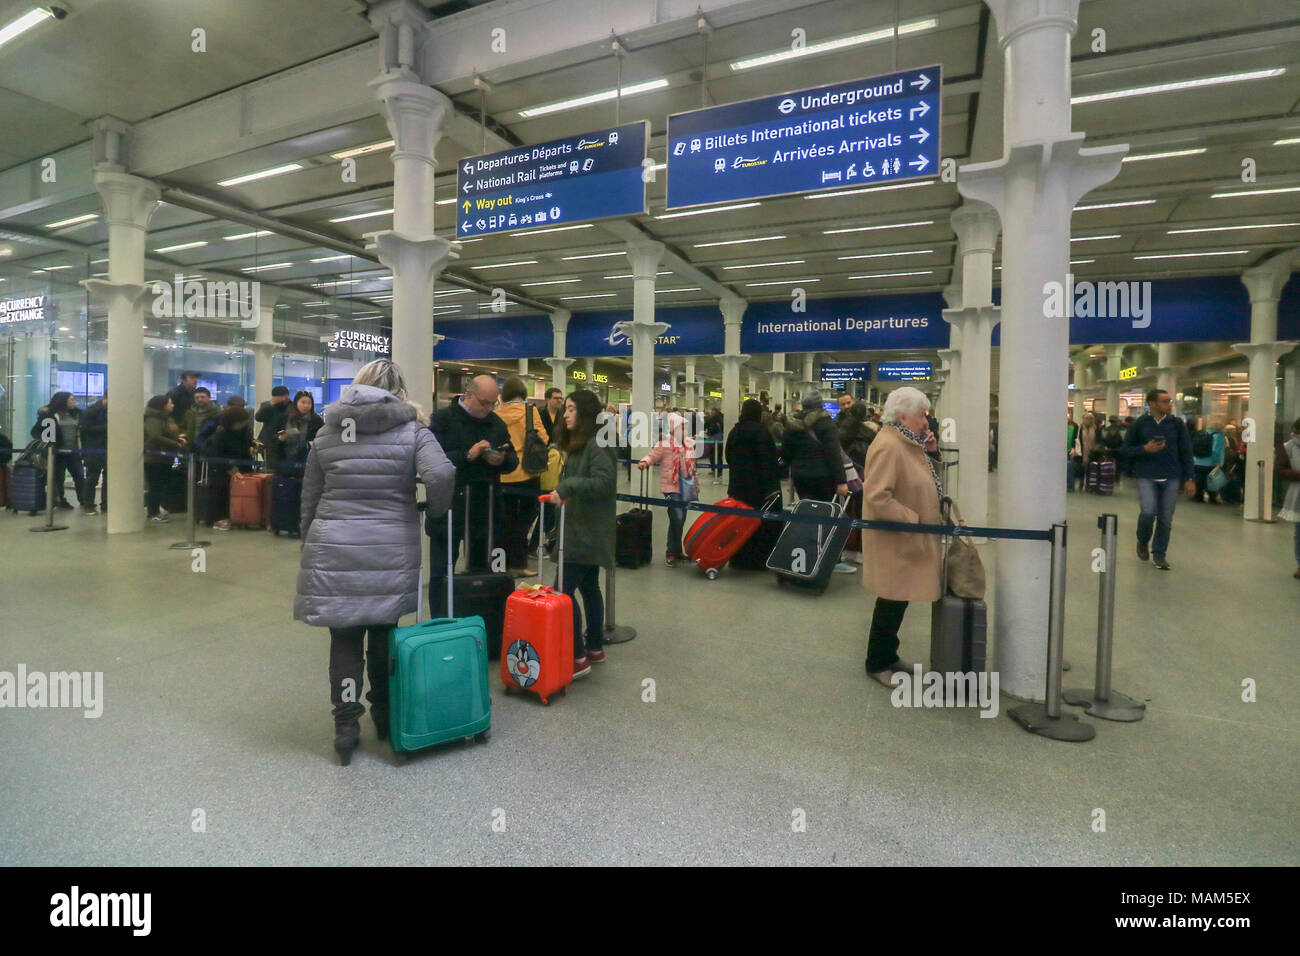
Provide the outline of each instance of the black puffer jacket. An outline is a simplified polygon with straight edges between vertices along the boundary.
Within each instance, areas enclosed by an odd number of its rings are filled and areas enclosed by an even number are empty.
[[[840,443],[831,417],[822,407],[795,412],[787,417],[783,446],[784,458],[790,467],[792,478],[806,480],[832,480],[838,484],[843,482],[844,474]]]
[[[769,431],[760,421],[742,421],[731,430],[724,447],[729,470],[728,496],[756,508],[761,507],[771,494],[781,491],[777,448]]]

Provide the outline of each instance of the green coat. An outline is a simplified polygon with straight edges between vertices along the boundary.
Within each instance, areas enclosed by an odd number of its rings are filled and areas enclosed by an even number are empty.
[[[565,561],[577,564],[613,567],[614,557],[617,479],[613,457],[592,438],[579,450],[568,455],[556,489],[559,496],[567,501],[565,524]]]
[[[190,447],[194,447],[200,429],[207,420],[216,416],[222,411],[222,407],[211,401],[206,409],[202,411],[196,405],[187,410],[184,415],[180,426],[181,432],[188,438]]]
[[[181,433],[179,427],[172,418],[161,410],[146,408],[144,415],[144,461],[150,463],[164,463],[170,461],[183,447],[179,439]]]

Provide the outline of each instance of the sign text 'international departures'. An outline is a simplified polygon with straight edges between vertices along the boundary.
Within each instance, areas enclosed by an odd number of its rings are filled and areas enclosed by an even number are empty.
[[[940,157],[941,67],[933,66],[671,115],[668,120],[667,209],[871,184],[938,175]]]
[[[647,213],[644,170],[649,133],[647,120],[613,128],[509,150],[465,158],[457,164],[457,237],[463,238],[514,230],[540,228],[613,217],[638,215]]]

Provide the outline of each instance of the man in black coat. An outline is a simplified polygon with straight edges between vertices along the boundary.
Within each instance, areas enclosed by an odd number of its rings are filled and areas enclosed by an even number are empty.
[[[493,412],[498,396],[498,385],[491,375],[479,375],[470,380],[463,395],[431,416],[430,427],[447,457],[456,466],[456,490],[452,505],[452,555],[458,555],[465,533],[466,495],[469,501],[469,541],[466,551],[466,570],[483,570],[490,567],[491,558],[488,552],[488,510],[492,500],[492,548],[504,547],[503,506],[493,499],[501,476],[517,469],[519,464],[506,423]],[[426,530],[430,536],[430,593],[432,606],[436,607],[444,588],[447,563],[447,515],[426,514]]]
[[[279,434],[285,430],[287,418],[291,408],[289,388],[282,385],[272,388],[271,401],[262,403],[254,417],[255,421],[263,424],[257,439],[262,447],[268,464],[274,470],[278,470],[283,456],[284,445],[279,439]]]
[[[107,475],[106,470],[108,422],[107,393],[102,398],[88,407],[82,415],[80,427],[85,473],[84,486],[88,500],[93,504],[94,490],[103,475],[99,509],[102,513],[107,510]]]
[[[168,397],[173,401],[173,408],[171,415],[175,422],[180,425],[186,412],[194,405],[194,396],[198,383],[198,372],[184,371],[180,378],[180,383],[169,392]]]

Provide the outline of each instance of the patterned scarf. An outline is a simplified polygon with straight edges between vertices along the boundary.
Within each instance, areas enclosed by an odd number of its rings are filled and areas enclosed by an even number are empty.
[[[898,422],[891,423],[905,439],[922,448],[923,452],[926,442],[925,437],[915,432]],[[925,453],[924,458],[927,464],[938,495],[941,501],[944,495],[941,482],[936,470],[933,460],[929,455]]]

